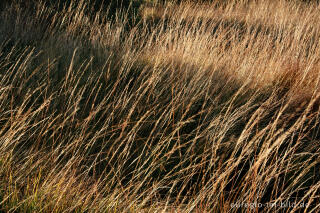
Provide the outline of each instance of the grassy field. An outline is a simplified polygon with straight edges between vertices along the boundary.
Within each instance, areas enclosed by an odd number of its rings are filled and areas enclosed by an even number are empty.
[[[104,7],[94,9],[84,0],[59,8],[42,2],[27,6],[20,2],[4,5],[0,15],[0,211],[5,212],[264,212],[318,212],[320,208],[320,110],[320,6],[314,2],[279,0],[244,1],[239,0],[204,2],[189,1],[158,3],[154,1],[136,1],[130,6],[117,10]]]

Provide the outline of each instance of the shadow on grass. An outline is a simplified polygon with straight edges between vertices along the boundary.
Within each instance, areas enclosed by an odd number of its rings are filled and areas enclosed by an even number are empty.
[[[244,148],[234,147],[250,121],[251,117],[272,95],[272,90],[263,94],[246,87],[240,82],[225,74],[223,68],[216,70],[204,70],[194,65],[177,66],[167,65],[155,67],[138,59],[128,62],[126,57],[120,55],[110,59],[119,62],[114,65],[102,63],[99,55],[94,56],[95,50],[86,51],[86,47],[75,52],[76,44],[62,54],[50,63],[43,63],[46,56],[39,56],[29,48],[18,48],[10,49],[11,56],[1,56],[0,74],[6,77],[1,80],[2,95],[1,116],[1,134],[6,135],[9,130],[13,131],[19,124],[23,127],[22,137],[15,142],[13,150],[19,162],[25,160],[23,154],[39,150],[45,151],[56,150],[58,157],[50,163],[63,167],[76,155],[82,157],[77,163],[79,172],[97,179],[104,177],[111,190],[120,186],[131,187],[136,183],[143,182],[139,191],[143,192],[155,183],[167,184],[167,188],[159,189],[158,193],[165,199],[169,196],[182,202],[183,199],[197,194],[214,179],[213,174],[227,166],[227,162],[235,152],[233,159],[239,158],[240,162],[226,178],[229,182],[222,190],[226,199],[232,200],[245,184],[252,164],[262,151],[263,142],[258,143],[253,151],[244,157],[240,153]],[[281,96],[273,102],[254,126],[257,133],[276,120],[284,100]],[[270,182],[262,199],[268,201],[274,197],[266,195],[278,185],[286,188],[301,170],[297,170],[290,173],[281,173],[279,178]],[[280,146],[274,157],[283,157],[288,147],[299,139],[297,134],[292,139]],[[312,138],[318,138],[316,116],[307,122],[315,127],[299,132],[307,135],[312,132]],[[300,116],[289,119],[285,115],[281,124],[288,130]],[[312,170],[319,168],[316,163],[304,177],[314,177]],[[304,181],[306,188],[311,187],[318,179]],[[255,137],[255,131],[250,131],[246,137],[248,142]],[[306,159],[297,157],[297,166]],[[297,154],[310,147],[299,147]],[[240,31],[247,31],[240,23]],[[88,55],[94,58],[89,62]],[[19,122],[25,118],[27,123]],[[314,146],[312,152],[317,150]],[[244,90],[237,94],[240,89]]]

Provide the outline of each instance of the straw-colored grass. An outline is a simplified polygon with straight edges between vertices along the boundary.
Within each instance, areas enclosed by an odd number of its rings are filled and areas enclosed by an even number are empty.
[[[319,110],[320,100],[320,51],[320,7],[315,3],[279,0],[247,1],[215,1],[211,3],[197,3],[191,2],[155,4],[146,3],[137,8],[127,10],[90,12],[90,5],[84,0],[62,10],[57,9],[40,2],[30,9],[16,3],[7,6],[0,14],[0,207],[3,212],[301,212],[317,212],[319,208],[320,180],[319,176],[320,160]]]

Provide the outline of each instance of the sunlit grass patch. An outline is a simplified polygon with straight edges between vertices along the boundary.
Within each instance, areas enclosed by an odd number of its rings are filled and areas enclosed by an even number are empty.
[[[236,212],[241,209],[232,208],[236,202],[249,203],[261,203],[291,200],[312,204],[307,210],[318,209],[319,178],[316,172],[319,168],[319,41],[318,9],[315,5],[288,1],[228,1],[223,4],[190,2],[158,4],[152,2],[141,4],[140,10],[125,9],[113,11],[94,10],[89,14],[90,4],[83,1],[61,11],[41,3],[37,4],[36,17],[31,10],[23,10],[20,4],[14,3],[8,11],[1,11],[0,37],[6,39],[0,46],[0,205],[2,211],[83,212]],[[256,207],[247,211],[261,211]],[[282,211],[276,208],[269,211]]]

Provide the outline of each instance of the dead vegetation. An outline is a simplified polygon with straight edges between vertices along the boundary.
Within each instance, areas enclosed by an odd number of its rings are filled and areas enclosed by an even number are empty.
[[[320,9],[317,4],[283,0],[277,1],[266,0],[262,1],[231,1],[226,4],[185,2],[180,4],[163,4],[142,6],[133,18],[123,9],[110,18],[104,10],[89,14],[86,0],[59,12],[42,3],[36,3],[36,12],[23,9],[17,2],[0,13],[0,51],[0,206],[2,211],[17,212],[236,212],[301,212],[316,212],[319,207],[319,100],[319,47]],[[289,201],[294,205],[283,208],[279,204]],[[266,203],[278,205],[269,207]]]

